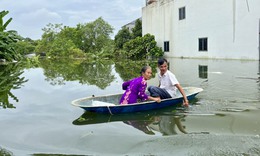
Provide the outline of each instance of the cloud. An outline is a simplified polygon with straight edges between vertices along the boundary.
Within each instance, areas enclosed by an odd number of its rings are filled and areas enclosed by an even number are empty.
[[[15,30],[24,37],[29,37],[33,39],[39,39],[43,33],[42,30],[48,23],[57,24],[63,23],[61,24],[68,26],[75,26],[79,23],[85,23],[92,22],[99,17],[101,17],[106,21],[114,28],[114,36],[120,28],[124,25],[140,17],[141,17],[141,10],[144,5],[144,1],[140,0],[115,0],[111,1],[105,0],[54,0],[18,0],[2,0],[0,3],[0,10],[7,10],[10,12],[7,18],[13,17],[13,20],[7,28]]]
[[[23,22],[28,25],[40,26],[45,25],[49,23],[55,22],[57,23],[62,22],[62,16],[55,12],[53,12],[45,8],[41,8],[41,9],[30,12],[26,12],[19,15],[19,21],[22,22]]]
[[[29,37],[33,39],[39,39],[41,36],[43,32],[42,29],[43,28],[49,23],[60,23],[62,22],[62,18],[58,13],[54,12],[51,11],[45,8],[40,8],[42,9],[32,11],[24,12],[15,16],[10,24],[10,29],[17,30],[19,34],[23,36],[24,37]]]

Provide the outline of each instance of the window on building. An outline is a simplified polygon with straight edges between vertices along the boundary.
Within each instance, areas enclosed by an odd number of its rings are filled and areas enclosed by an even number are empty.
[[[199,38],[199,51],[207,51],[208,49],[208,42],[207,38]]]
[[[185,7],[181,7],[183,8],[179,8],[179,20],[181,20],[185,19]]]
[[[165,41],[164,44],[164,52],[169,52],[169,48],[170,50],[169,45],[169,41]]]

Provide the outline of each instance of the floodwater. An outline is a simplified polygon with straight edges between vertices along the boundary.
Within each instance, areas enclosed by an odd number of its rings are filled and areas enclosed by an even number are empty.
[[[85,96],[102,95],[122,92],[121,87],[122,82],[138,75],[142,63],[132,62],[115,62],[107,61],[103,62],[59,61],[42,60],[39,65],[32,67],[24,65],[0,65],[0,155],[16,155],[20,156],[27,155],[39,156],[48,155],[106,155],[130,155],[147,156],[182,155],[186,156],[231,155],[255,156],[260,154],[260,84],[259,79],[260,68],[259,61],[181,59],[169,58],[170,70],[174,73],[183,87],[189,86],[200,87],[205,90],[197,95],[195,100],[190,101],[190,108],[184,108],[180,105],[176,107],[170,107],[158,110],[139,113],[119,115],[105,115],[85,112],[81,109],[71,105],[71,101]],[[149,80],[148,85],[158,85],[157,78]],[[154,73],[156,72],[156,64],[153,63]]]

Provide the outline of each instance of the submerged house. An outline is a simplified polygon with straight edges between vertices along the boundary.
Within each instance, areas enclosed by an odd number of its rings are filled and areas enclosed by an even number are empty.
[[[148,0],[142,10],[142,28],[143,34],[149,33],[155,36],[158,46],[164,50],[165,56],[172,57],[195,58],[205,58],[228,59],[260,60],[260,0]]]

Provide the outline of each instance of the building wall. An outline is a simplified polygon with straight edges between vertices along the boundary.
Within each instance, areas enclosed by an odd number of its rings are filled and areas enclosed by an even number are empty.
[[[143,35],[147,33],[153,34],[159,46],[163,48],[164,41],[169,41],[170,45],[170,52],[165,52],[165,56],[176,57],[201,58],[241,59],[260,60],[259,51],[260,37],[259,33],[260,29],[260,0],[198,0],[194,1],[190,0],[157,0],[157,1],[143,8],[142,13]],[[208,49],[205,53],[198,50],[198,39],[204,37],[208,38]],[[183,20],[179,20],[179,8],[185,7],[186,13],[186,18]]]

